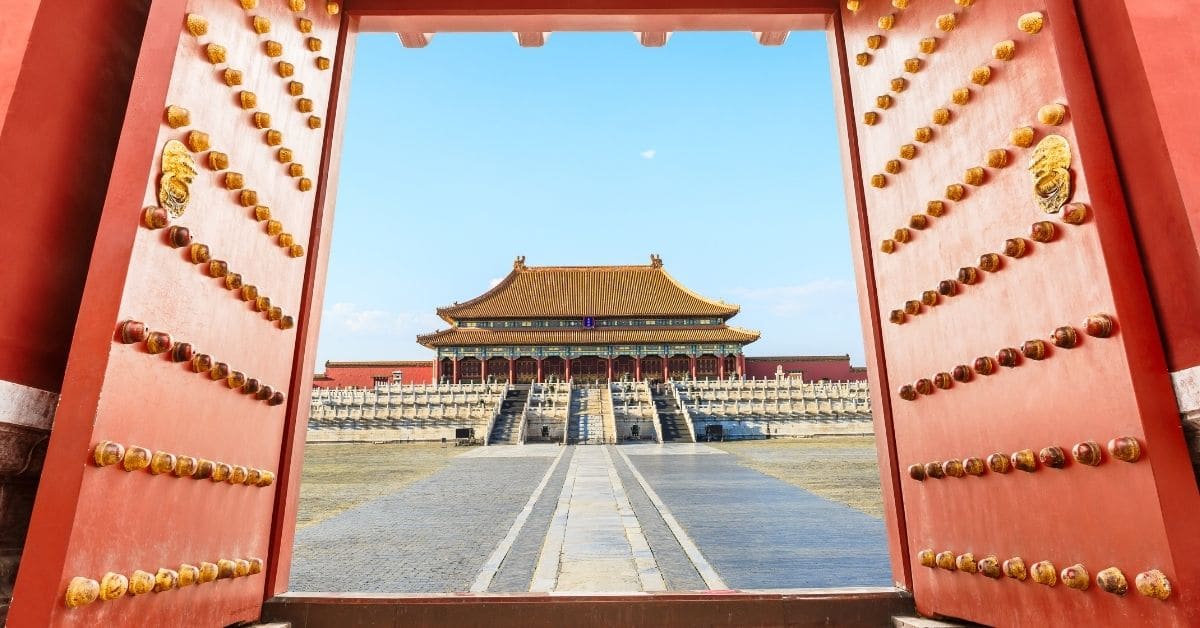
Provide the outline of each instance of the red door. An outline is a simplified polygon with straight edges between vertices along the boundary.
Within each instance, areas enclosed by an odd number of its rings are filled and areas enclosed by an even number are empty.
[[[920,611],[999,625],[1096,622],[1114,625],[1195,625],[1200,619],[1199,536],[1187,529],[1200,507],[1159,340],[1073,5],[1059,0],[1026,3],[865,0],[840,9],[844,31],[833,48],[846,92],[844,118],[851,144],[847,168],[856,175],[854,216],[860,233],[860,290],[871,335],[875,407],[891,411],[879,428],[881,446],[894,460],[890,521],[900,541],[894,549],[897,581],[910,582]]]
[[[1197,624],[1200,540],[1191,527],[1200,508],[1150,306],[1072,2],[1048,0],[1033,3],[855,0],[833,20],[835,78],[842,89],[860,286],[885,468],[896,581],[912,587],[920,610],[995,624],[1096,620],[1114,624]],[[152,8],[75,335],[44,473],[10,615],[12,625],[166,624],[170,619],[217,626],[257,617],[262,598],[286,587],[296,489],[297,414],[306,406],[318,302],[331,214],[324,207],[333,189],[318,175],[336,143],[337,75],[346,58],[346,30],[321,1],[163,0]],[[152,592],[118,595],[124,585],[148,586]],[[147,205],[173,210],[166,216],[143,213]]]
[[[47,459],[9,619],[11,626],[166,624],[224,625],[257,618],[263,597],[286,586],[291,529],[282,506],[296,487],[286,470],[297,434],[293,420],[308,403],[302,374],[310,370],[312,280],[324,263],[322,201],[327,190],[316,183],[327,149],[341,18],[323,2],[173,0],[153,3],[79,317]]]

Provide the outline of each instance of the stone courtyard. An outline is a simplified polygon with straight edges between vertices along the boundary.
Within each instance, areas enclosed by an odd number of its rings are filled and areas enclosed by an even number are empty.
[[[740,463],[738,455],[705,444],[682,444],[610,446],[534,445],[479,448],[454,456],[424,477],[298,529],[290,588],[294,591],[408,593],[553,591],[576,592],[807,588],[892,585],[883,520]],[[367,476],[365,482],[385,481]]]

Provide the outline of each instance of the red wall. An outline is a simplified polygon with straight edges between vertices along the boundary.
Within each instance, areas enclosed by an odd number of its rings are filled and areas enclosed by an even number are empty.
[[[393,371],[399,370],[404,372],[403,382],[407,384],[423,384],[432,383],[432,361],[398,361],[394,362],[325,362],[325,372],[314,377],[314,387],[323,388],[346,387],[373,387],[375,376],[390,377]],[[805,380],[812,381],[827,379],[834,381],[861,381],[867,378],[865,367],[851,367],[849,356],[781,356],[777,357],[746,357],[747,377],[774,377],[777,365],[782,365],[786,373],[802,372]]]
[[[813,381],[824,379],[835,381],[860,381],[868,379],[865,368],[851,366],[849,356],[786,356],[746,357],[747,377],[757,378],[774,377],[778,366],[782,366],[785,373],[802,373],[805,381]]]
[[[395,362],[378,362],[344,363],[326,362],[324,375],[315,376],[313,386],[319,388],[350,387],[373,387],[374,377],[378,376],[390,378],[393,371],[402,371],[404,384],[425,384],[432,383],[432,361],[399,361]]]
[[[121,128],[149,3],[124,0],[100,0],[82,3],[64,0],[43,0],[39,2],[5,2],[0,34],[0,189],[5,190],[5,229],[0,232],[0,249],[6,258],[0,272],[6,304],[0,313],[0,379],[59,393],[99,220]],[[80,54],[63,54],[65,45]],[[160,110],[141,113],[156,118]]]

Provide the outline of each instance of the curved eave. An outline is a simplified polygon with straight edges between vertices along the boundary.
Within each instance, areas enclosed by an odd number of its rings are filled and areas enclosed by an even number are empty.
[[[435,349],[441,345],[436,344],[436,340],[456,331],[455,327],[444,330],[439,330],[428,334],[418,335],[416,338],[418,344],[430,349]]]
[[[418,342],[428,348],[472,346],[591,346],[616,345],[708,344],[732,344],[745,345],[757,341],[760,337],[759,332],[726,326],[712,327],[613,329],[524,329],[520,330],[506,329],[497,330],[452,328],[416,337]]]
[[[718,310],[718,314],[714,315],[720,317],[724,320],[731,318],[740,312],[740,305],[732,304],[728,304],[721,301],[714,300],[699,294],[682,284],[663,268],[660,266],[657,270],[673,285],[696,300],[709,304]]]
[[[761,332],[756,330],[751,330],[734,326],[727,326],[727,329],[747,335],[747,340],[741,341],[745,344],[749,344],[758,341],[761,337]]]
[[[513,282],[520,272],[520,270],[514,268],[505,278],[490,289],[482,294],[468,301],[448,306],[438,307],[436,310],[437,315],[444,320],[452,325],[456,325],[460,319],[454,314],[486,300],[496,294],[508,289],[509,285]]]
[[[602,318],[674,317],[683,316],[714,317],[724,321],[740,313],[740,306],[726,303],[703,296],[683,285],[660,266],[567,267],[531,267],[515,268],[495,286],[471,300],[437,308],[436,314],[451,325],[456,325],[465,320],[512,320],[530,318],[565,318],[591,316]],[[535,276],[542,273],[584,271],[601,269],[658,273],[670,288],[691,301],[691,305],[683,308],[667,308],[659,311],[654,306],[638,311],[634,308],[623,311],[603,311],[607,308],[566,308],[572,311],[558,311],[547,313],[540,313],[533,311],[539,305],[535,302],[528,302],[531,310],[528,314],[496,311],[487,314],[488,309],[496,310],[496,306],[487,307],[488,301],[505,298],[503,293],[513,288],[513,284],[524,275]]]

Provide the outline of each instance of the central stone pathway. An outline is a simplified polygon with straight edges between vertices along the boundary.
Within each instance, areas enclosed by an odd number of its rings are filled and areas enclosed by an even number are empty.
[[[402,489],[297,531],[290,589],[296,591],[405,593],[488,592],[616,592],[869,586],[890,585],[884,522],[739,464],[736,457],[701,443],[564,446],[552,444],[477,448],[455,457],[445,468]]]
[[[573,457],[531,582],[530,591],[610,592],[615,591],[661,591],[666,589],[664,580],[629,501],[607,446],[577,448]]]

